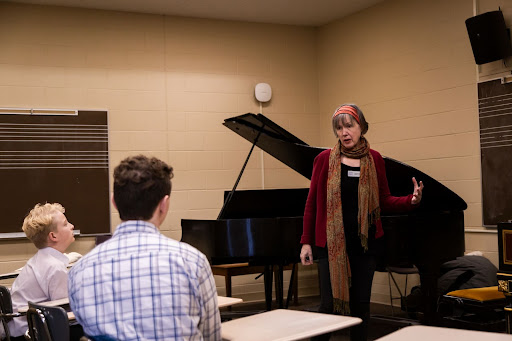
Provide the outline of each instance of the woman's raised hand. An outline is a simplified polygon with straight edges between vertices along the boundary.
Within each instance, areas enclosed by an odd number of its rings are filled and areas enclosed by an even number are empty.
[[[313,258],[311,245],[307,244],[303,244],[300,256],[302,265],[312,265],[313,263]]]
[[[412,205],[416,205],[420,203],[422,198],[422,193],[424,186],[421,180],[419,183],[419,186],[414,176],[412,179],[414,187],[413,196],[411,200]]]

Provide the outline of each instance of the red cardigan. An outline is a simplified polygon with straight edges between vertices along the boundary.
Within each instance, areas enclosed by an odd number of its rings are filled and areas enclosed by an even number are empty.
[[[303,234],[301,238],[301,244],[314,244],[320,247],[325,247],[326,243],[327,201],[327,182],[329,163],[330,148],[319,154],[314,160],[312,177],[304,214],[303,229]],[[411,210],[416,206],[411,203],[412,195],[400,197],[391,196],[389,189],[385,171],[385,166],[383,158],[377,151],[370,149],[372,155],[375,163],[378,181],[380,207],[382,212],[393,213],[403,212]],[[376,238],[380,237],[384,234],[381,221],[380,219],[376,224]]]

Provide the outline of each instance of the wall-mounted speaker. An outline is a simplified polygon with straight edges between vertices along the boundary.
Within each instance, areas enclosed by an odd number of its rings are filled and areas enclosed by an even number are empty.
[[[255,96],[258,101],[263,102],[269,102],[272,96],[272,91],[270,85],[266,83],[258,83],[255,87]]]
[[[509,32],[505,24],[504,18],[501,11],[488,12],[469,18],[465,21],[474,56],[476,64],[482,64],[502,59],[512,55],[512,46]]]

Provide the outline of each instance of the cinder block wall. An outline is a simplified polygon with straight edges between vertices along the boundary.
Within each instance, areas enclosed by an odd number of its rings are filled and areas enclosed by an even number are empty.
[[[362,107],[370,124],[369,139],[373,147],[383,154],[407,163],[427,173],[460,195],[469,204],[465,215],[467,251],[480,250],[497,265],[497,234],[482,228],[478,118],[476,82],[509,73],[511,68],[497,62],[476,68],[464,23],[471,15],[501,8],[510,27],[512,8],[506,0],[388,0],[375,6],[318,28],[221,21],[116,12],[0,3],[0,107],[109,109],[111,169],[125,156],[137,153],[156,155],[174,165],[175,175],[170,216],[162,228],[165,234],[176,239],[181,239],[180,219],[185,218],[214,219],[222,204],[222,192],[231,188],[250,147],[248,143],[221,125],[225,118],[247,112],[260,112],[259,104],[253,97],[254,85],[263,81],[272,85],[273,100],[261,108],[263,113],[311,145],[329,147],[335,142],[330,126],[330,114],[342,102],[354,102]],[[258,149],[252,157],[239,188],[247,189],[308,187],[308,181]],[[36,250],[27,241],[0,241],[0,273],[20,267]],[[262,300],[263,284],[252,276],[234,277],[234,294],[248,300]],[[300,268],[300,295],[317,294],[315,268]],[[372,301],[388,303],[387,277],[376,273]],[[79,238],[70,250],[85,253],[95,245],[92,238]],[[224,290],[222,278],[217,278],[220,294]],[[119,220],[116,212],[112,212],[114,229]]]
[[[248,112],[259,113],[260,107],[253,94],[256,83],[265,82],[272,86],[273,99],[261,107],[265,115],[311,145],[319,144],[316,28],[245,23],[104,11],[14,4],[1,2],[0,9],[0,107],[109,109],[110,171],[126,156],[141,153],[157,156],[173,165],[175,174],[169,216],[161,228],[164,234],[175,239],[181,239],[181,218],[216,219],[223,202],[223,192],[232,188],[251,146],[242,138],[222,125],[224,119]],[[309,181],[272,157],[256,149],[240,182],[239,189],[283,188],[309,187]],[[0,241],[0,272],[4,273],[22,266],[37,251],[28,241]],[[233,294],[248,300],[263,300],[262,278],[255,282],[254,276],[240,276],[233,280]],[[316,294],[316,276],[313,268],[301,272],[301,294]],[[93,239],[80,237],[69,250],[86,254],[94,245]],[[112,211],[112,229],[120,222],[117,212]],[[217,278],[220,294],[224,292],[223,278]]]
[[[477,81],[479,77],[466,31],[465,20],[473,15],[473,0],[456,0],[450,1],[394,0],[384,2],[319,29],[319,95],[322,144],[333,145],[335,140],[330,129],[330,116],[337,105],[347,101],[360,104],[370,124],[368,138],[373,148],[388,156],[413,166],[435,178],[462,197],[468,204],[465,217],[467,251],[478,250],[498,265],[497,238],[495,231],[485,231],[482,225],[479,130],[477,99]],[[387,275],[376,272],[372,301],[389,303],[389,291]],[[511,19],[510,5],[505,2],[478,1],[476,14],[496,9],[499,4],[507,17]],[[480,74],[504,71],[500,61],[480,68]],[[417,276],[412,285],[418,284]]]

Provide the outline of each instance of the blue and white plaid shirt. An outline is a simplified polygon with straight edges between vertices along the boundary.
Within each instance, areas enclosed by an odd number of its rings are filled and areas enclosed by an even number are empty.
[[[205,256],[190,245],[173,240],[162,235],[153,224],[143,221],[127,221],[118,226],[112,238],[96,247],[86,255],[70,270],[68,284],[70,305],[78,321],[83,327],[86,334],[92,336],[107,336],[117,340],[221,340],[221,328],[216,287],[209,263]]]

